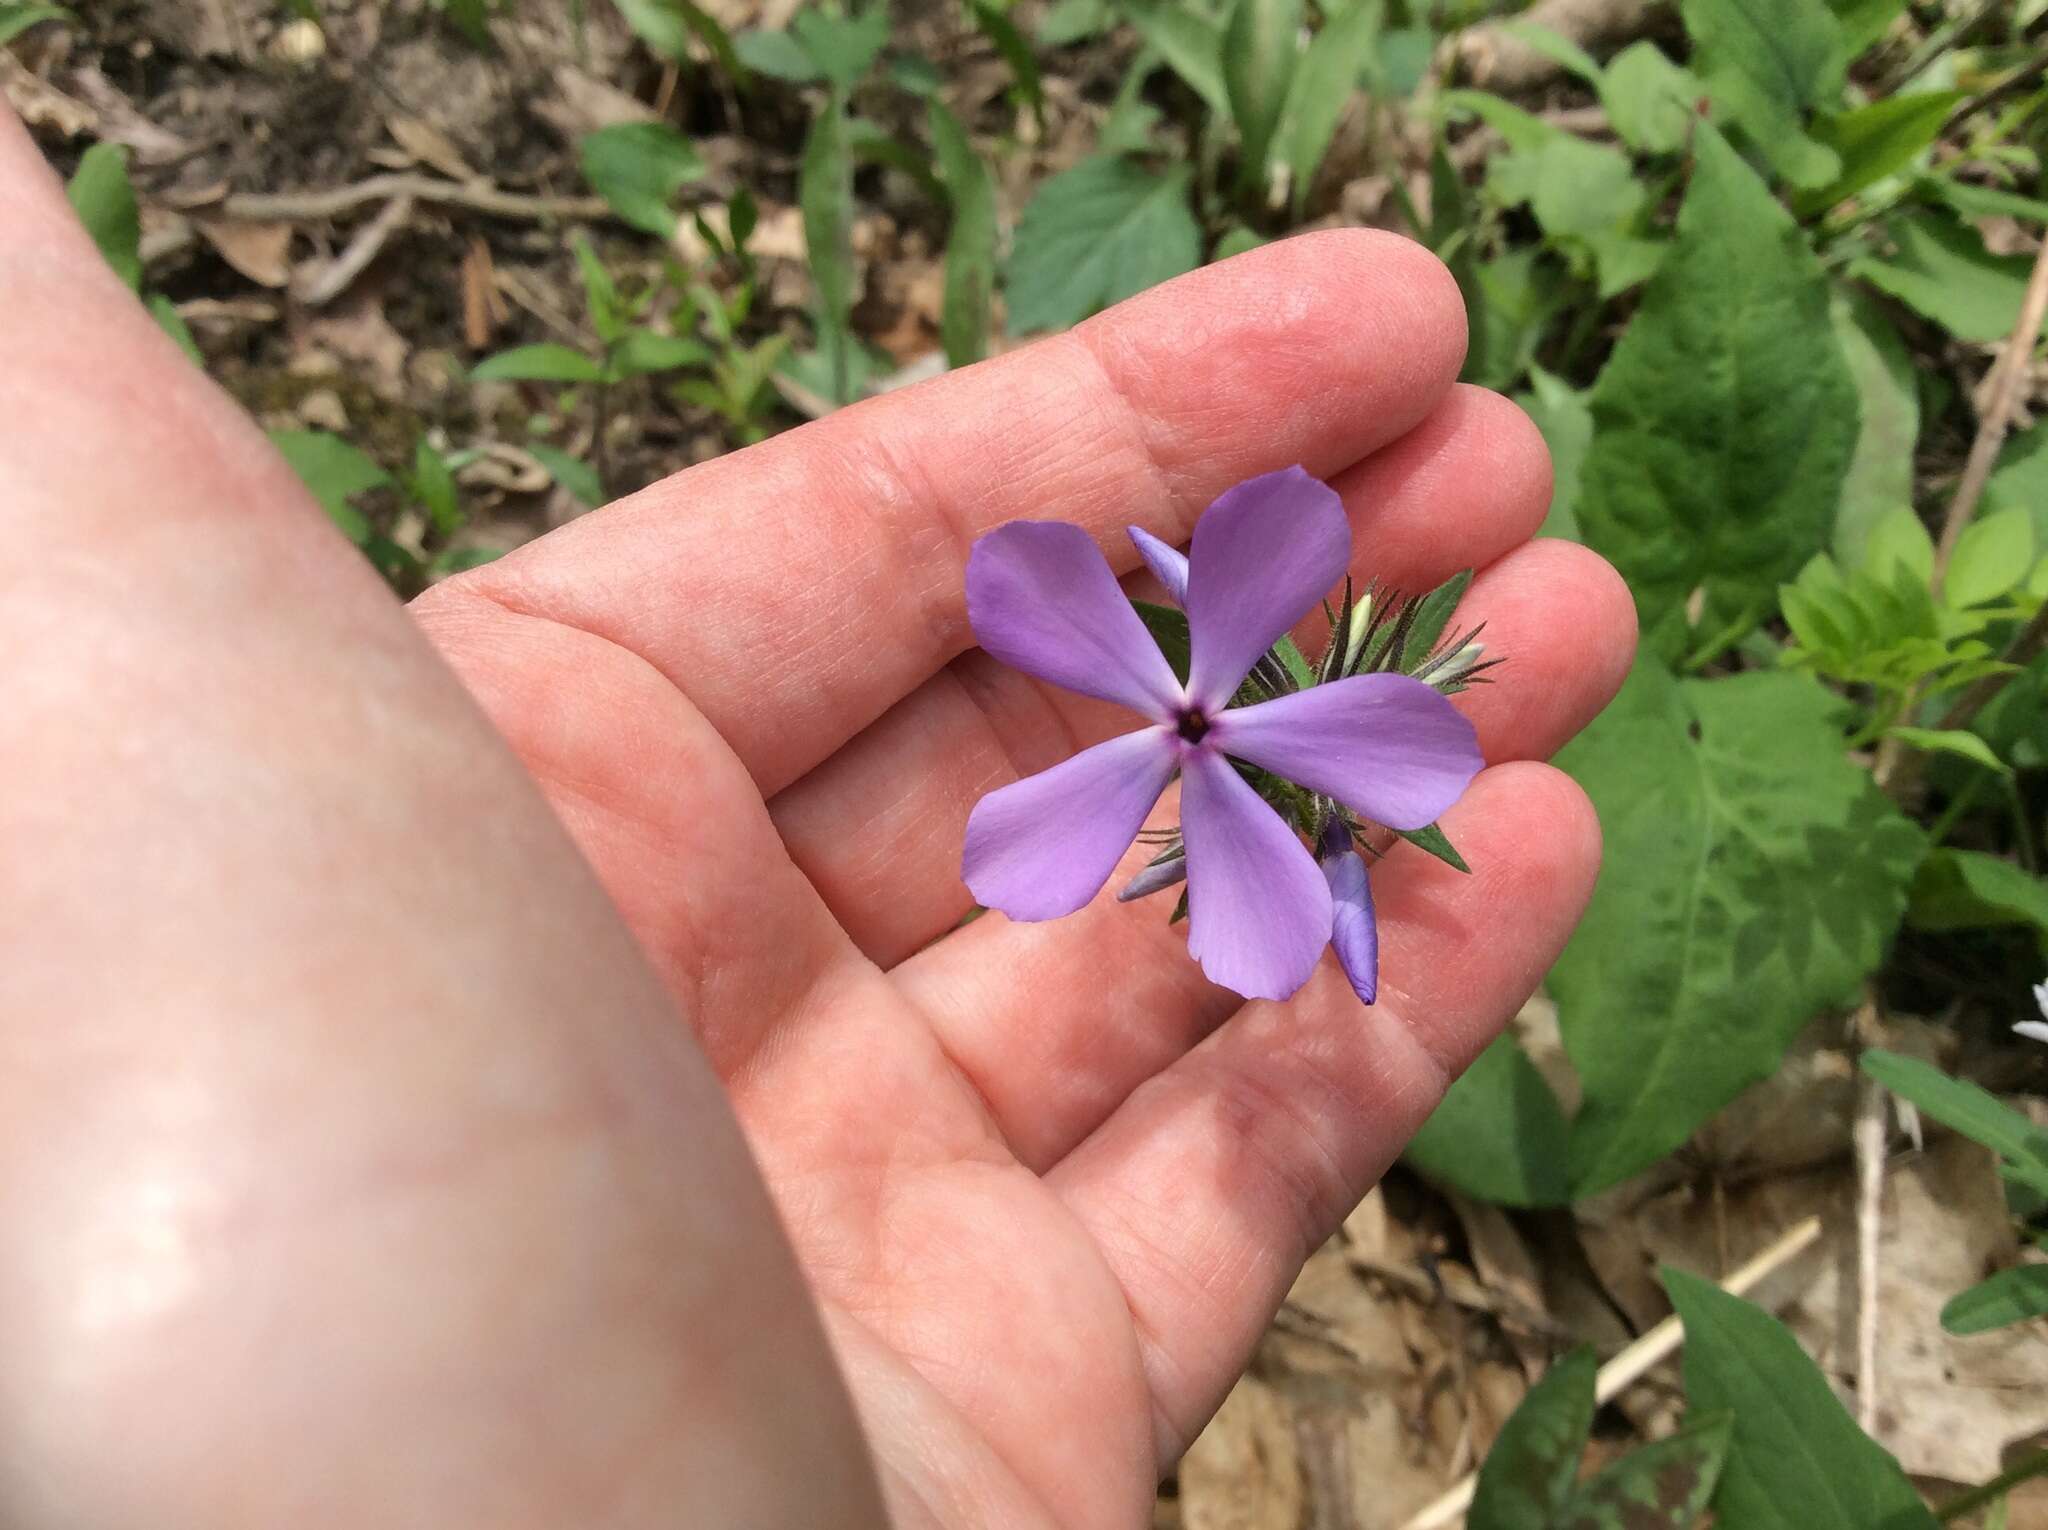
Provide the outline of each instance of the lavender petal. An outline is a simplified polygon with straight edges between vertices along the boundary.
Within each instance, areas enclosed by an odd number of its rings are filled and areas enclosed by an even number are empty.
[[[1128,534],[1149,569],[1160,581],[1170,599],[1184,608],[1186,604],[1189,560],[1187,556],[1157,537],[1137,527],[1129,527]]]
[[[1217,748],[1347,805],[1358,814],[1399,830],[1417,830],[1434,821],[1457,800],[1484,764],[1473,727],[1448,700],[1426,684],[1398,674],[1382,673],[1351,677],[1224,713],[1212,721],[1209,738]]]
[[[1326,857],[1320,862],[1331,892],[1334,908],[1332,944],[1342,968],[1360,1000],[1370,1006],[1376,999],[1378,955],[1377,930],[1367,870],[1362,857],[1353,849],[1339,855]]]
[[[1216,499],[1200,517],[1190,545],[1186,606],[1191,632],[1190,699],[1212,711],[1223,708],[1255,661],[1326,595],[1348,566],[1351,544],[1349,524],[1337,494],[1298,466],[1247,480]]]
[[[1158,722],[1172,718],[1181,704],[1181,686],[1090,537],[1077,526],[1060,522],[1012,522],[978,538],[970,554],[966,578],[969,615],[979,646],[1007,665],[1075,692],[1123,704]]]
[[[1333,916],[1330,888],[1313,858],[1281,817],[1250,788],[1226,759],[1211,749],[1194,749],[1182,761],[1181,815],[1190,878],[1189,947],[1210,980],[1250,998],[1287,999],[1307,981],[1331,937]]]
[[[978,902],[1023,922],[1062,917],[1086,905],[1106,882],[1178,765],[1178,750],[1172,730],[1152,726],[1093,747],[1049,769],[987,794],[976,804],[967,825],[962,876]]]

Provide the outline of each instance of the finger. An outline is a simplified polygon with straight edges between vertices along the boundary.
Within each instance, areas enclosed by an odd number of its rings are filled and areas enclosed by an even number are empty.
[[[692,699],[770,795],[798,778],[970,644],[962,590],[966,549],[979,532],[1016,517],[1060,517],[1085,526],[1123,572],[1137,564],[1122,527],[1137,523],[1179,542],[1213,495],[1246,476],[1294,463],[1328,474],[1399,435],[1429,412],[1456,376],[1465,342],[1457,287],[1433,255],[1395,236],[1351,229],[1287,240],[1164,285],[1059,338],[842,412],[749,450],[691,469],[422,598],[418,610],[429,623],[448,605],[482,600],[589,631],[637,653]]]
[[[1445,824],[1475,868],[1468,877],[1405,847],[1395,853],[1411,862],[1378,900],[1384,968],[1378,1005],[1364,1007],[1330,965],[1291,1003],[1248,1005],[1231,1024],[1139,1089],[1047,1178],[1093,1235],[1125,1292],[1140,1340],[1164,1460],[1179,1454],[1219,1403],[1302,1264],[1391,1163],[1457,1075],[1526,999],[1567,938],[1591,891],[1599,860],[1598,821],[1574,782],[1546,766],[1521,762],[1484,771]]]
[[[771,809],[790,852],[856,942],[876,963],[891,967],[954,926],[971,904],[958,872],[967,816],[981,796],[1133,726],[1129,711],[1041,684],[975,651],[959,658],[890,710],[859,738],[775,799]],[[1459,386],[1403,438],[1333,478],[1354,519],[1354,573],[1424,590],[1461,568],[1483,566],[1524,541],[1540,525],[1551,492],[1549,461],[1541,438],[1524,413],[1495,393]]]
[[[931,1021],[953,1063],[975,1084],[1019,1159],[1038,1168],[1052,1164],[1109,1116],[1130,1093],[1240,1008],[1242,999],[1207,982],[1186,951],[1186,927],[1168,924],[1172,893],[1125,904],[1106,896],[1065,920],[1028,925],[991,913],[896,969],[895,980]],[[1478,576],[1462,606],[1507,656],[1496,684],[1477,686],[1458,698],[1491,763],[1545,758],[1595,715],[1619,686],[1633,648],[1633,604],[1623,583],[1600,558],[1573,543],[1529,543]],[[1374,890],[1384,897],[1403,879],[1439,863],[1402,845],[1373,870]],[[1141,844],[1126,857],[1111,885],[1118,886],[1153,853]],[[1174,822],[1171,802],[1154,821]],[[1458,842],[1476,868],[1473,849]]]

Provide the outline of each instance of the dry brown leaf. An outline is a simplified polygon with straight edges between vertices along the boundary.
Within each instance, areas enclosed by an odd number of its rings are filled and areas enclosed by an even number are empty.
[[[472,350],[479,350],[489,345],[497,328],[508,316],[504,300],[496,290],[492,260],[488,245],[480,236],[472,236],[461,264],[461,291],[465,343]]]
[[[1254,1376],[1243,1377],[1181,1461],[1178,1475],[1180,1522],[1186,1530],[1297,1530],[1303,1518],[1303,1485],[1293,1420],[1274,1390]]]
[[[306,318],[293,332],[293,349],[316,348],[330,356],[368,368],[371,383],[384,397],[404,397],[405,365],[412,345],[387,320],[379,300],[365,293],[337,305],[316,316]]]
[[[386,127],[391,136],[414,162],[423,164],[458,182],[469,182],[478,178],[451,138],[437,127],[421,118],[403,114],[394,114],[386,119]]]
[[[99,114],[90,106],[58,89],[31,71],[8,49],[0,47],[0,93],[28,126],[52,129],[61,136],[69,138],[89,133],[97,134],[100,122]]]
[[[294,230],[290,223],[197,218],[192,223],[201,236],[234,270],[262,286],[277,289],[287,286],[291,276],[290,246]]]

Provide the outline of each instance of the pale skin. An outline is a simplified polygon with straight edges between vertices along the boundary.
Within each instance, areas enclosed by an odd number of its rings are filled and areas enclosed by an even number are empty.
[[[247,1526],[1138,1527],[1163,1473],[1229,1389],[1292,1277],[1542,976],[1591,891],[1599,830],[1575,785],[1541,761],[1595,715],[1626,671],[1635,629],[1625,587],[1583,548],[1532,540],[1550,491],[1541,439],[1512,405],[1454,382],[1466,339],[1455,285],[1425,251],[1386,234],[1312,234],[1194,274],[1058,337],[677,475],[401,609],[229,400],[176,352],[96,258],[19,124],[0,119],[0,654],[0,1524],[194,1530]],[[975,798],[1134,721],[1002,670],[972,649],[961,572],[973,536],[1017,516],[1077,521],[1130,573],[1129,523],[1180,543],[1209,498],[1245,476],[1297,462],[1336,485],[1353,516],[1358,571],[1414,589],[1476,566],[1464,613],[1511,663],[1464,698],[1490,765],[1445,821],[1473,876],[1400,846],[1377,869],[1382,1001],[1363,1009],[1329,960],[1293,1002],[1244,1004],[1201,979],[1163,897],[1039,925],[962,918],[961,831]]]

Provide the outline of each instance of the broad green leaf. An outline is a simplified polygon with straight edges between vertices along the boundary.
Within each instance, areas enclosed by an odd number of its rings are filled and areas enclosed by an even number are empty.
[[[928,106],[930,132],[940,175],[951,202],[952,213],[945,253],[945,281],[940,334],[950,366],[965,366],[984,357],[990,332],[997,232],[995,183],[987,166],[974,151],[956,117],[935,97]]]
[[[1886,734],[1923,751],[1946,753],[1967,759],[2002,775],[2012,775],[2011,768],[2003,762],[1982,738],[1973,733],[1957,729],[1933,729],[1909,726],[1895,726],[1886,730]]]
[[[889,21],[886,0],[871,0],[865,12],[843,18],[809,6],[799,9],[791,23],[791,33],[823,77],[842,92],[851,90],[870,71],[889,39]]]
[[[2010,509],[2023,509],[2032,516],[2038,543],[2048,548],[2048,420],[2040,420],[2027,430],[2007,438],[1983,493],[1981,512],[1988,514]]]
[[[139,255],[140,230],[139,213],[127,172],[126,150],[111,143],[97,143],[86,150],[66,188],[72,206],[104,258],[130,289],[139,287],[142,271]]]
[[[1500,24],[1502,30],[1596,89],[1601,86],[1604,75],[1602,67],[1582,46],[1553,28],[1525,18],[1515,18]]]
[[[1882,37],[1904,9],[1906,0],[1828,0],[1840,30],[1840,58],[1844,64],[1857,58]]]
[[[145,305],[158,324],[172,339],[195,365],[205,366],[205,359],[188,325],[169,299],[161,294],[152,294],[145,301]]]
[[[1042,128],[1044,121],[1044,100],[1041,76],[1037,61],[1028,42],[1011,19],[1000,7],[985,0],[970,0],[969,9],[976,23],[994,45],[1009,66],[1016,84],[1016,94],[1031,111]]]
[[[1403,839],[1462,873],[1470,874],[1470,868],[1439,825],[1432,824],[1415,831],[1398,830],[1394,831]]]
[[[1109,0],[1057,0],[1038,24],[1037,38],[1042,45],[1052,48],[1067,47],[1099,35],[1113,24],[1115,18]]]
[[[1178,0],[1142,0],[1123,6],[1125,17],[1143,40],[1219,116],[1230,116],[1231,106],[1223,70],[1223,45],[1221,28]]]
[[[1577,510],[1582,536],[1620,569],[1636,593],[1647,648],[1670,659],[1725,631],[1730,642],[1769,611],[1776,589],[1827,536],[1859,430],[1855,387],[1830,320],[1828,283],[1799,231],[1759,179],[1712,128],[1702,122],[1696,138],[1697,169],[1678,218],[1678,240],[1644,294],[1641,307],[1603,369],[1591,396],[1594,433],[1584,465]],[[1699,633],[1687,628],[1687,606],[1697,589],[1704,592]]]
[[[1218,262],[1263,246],[1269,242],[1265,237],[1241,224],[1231,226],[1217,242],[1211,254],[1211,262]]]
[[[1281,152],[1290,172],[1292,204],[1298,216],[1304,208],[1318,170],[1346,106],[1351,99],[1378,38],[1382,19],[1382,0],[1360,0],[1349,9],[1329,19],[1311,41],[1295,71],[1280,132]]]
[[[831,348],[833,356],[831,398],[844,404],[853,396],[846,340],[854,301],[852,163],[847,134],[846,106],[837,90],[812,125],[806,141],[799,175],[798,194],[810,268],[818,296],[820,344]]]
[[[1890,511],[1877,519],[1870,528],[1860,553],[1862,571],[1875,580],[1890,581],[1896,570],[1903,570],[1923,584],[1931,579],[1935,548],[1925,524],[1911,509],[1901,507]]]
[[[1634,1449],[1577,1490],[1554,1522],[1555,1530],[1693,1530],[1712,1498],[1733,1439],[1734,1419],[1725,1412],[1695,1422],[1667,1437]]]
[[[1046,181],[1022,213],[1008,267],[1009,326],[1013,334],[1064,328],[1113,303],[1194,268],[1200,261],[1200,232],[1186,202],[1192,170],[1182,165],[1157,175],[1117,156],[1096,156]]]
[[[1376,53],[1369,70],[1376,90],[1384,96],[1403,97],[1415,91],[1428,71],[1436,39],[1428,25],[1411,25],[1405,27],[1391,28],[1382,33]]]
[[[673,238],[678,220],[672,205],[676,191],[705,172],[704,162],[681,133],[663,122],[629,122],[603,128],[584,136],[579,145],[583,173],[593,188],[626,223],[665,240]]]
[[[715,18],[690,0],[614,0],[629,27],[658,55],[681,62],[689,59],[688,41],[693,34],[729,76],[744,76],[745,68],[738,56],[733,37]]]
[[[1706,1116],[1773,1070],[1800,1029],[1819,1009],[1848,999],[1882,959],[1905,906],[1906,888],[1924,849],[1924,837],[1844,754],[1836,720],[1843,704],[1816,681],[1796,673],[1757,671],[1714,680],[1676,680],[1651,660],[1639,663],[1614,704],[1557,760],[1588,792],[1601,818],[1606,844],[1603,870],[1587,914],[1549,977],[1565,1042],[1586,1090],[1571,1141],[1573,1191],[1581,1195],[1617,1182],[1679,1145]]]
[[[2035,546],[2033,519],[2026,509],[2016,507],[1976,519],[1965,528],[1955,545],[1941,591],[1946,604],[1959,608],[1994,600],[2018,586],[2026,577],[2034,562]]]
[[[70,11],[57,5],[30,3],[0,4],[0,46],[4,46],[32,27],[47,21],[61,21],[76,25],[76,16]]]
[[[1594,1419],[1597,1358],[1591,1347],[1581,1346],[1558,1360],[1508,1417],[1481,1467],[1467,1521],[1468,1530],[1550,1530],[1570,1491]]]
[[[602,483],[593,469],[572,454],[542,443],[530,443],[526,448],[561,487],[586,508],[594,508],[605,502],[606,496]]]
[[[464,520],[457,487],[449,461],[423,436],[416,442],[413,465],[406,488],[427,512],[430,524],[437,535],[445,539],[460,530]]]
[[[2039,1189],[2048,1189],[2048,1134],[2033,1125],[2029,1119],[1974,1084],[1953,1077],[1921,1060],[1878,1049],[1864,1051],[1859,1062],[1864,1072],[1927,1115],[1998,1155],[2016,1176]]]
[[[1233,0],[1223,45],[1222,64],[1226,92],[1241,142],[1240,186],[1250,195],[1260,196],[1266,184],[1269,155],[1299,55],[1298,34],[1302,24],[1303,0]]]
[[[1841,488],[1831,541],[1836,559],[1847,568],[1864,563],[1864,548],[1875,527],[1888,515],[1904,515],[1918,528],[1918,520],[1912,516],[1914,452],[1919,430],[1918,392],[1911,359],[1900,337],[1877,303],[1861,292],[1846,287],[1835,290],[1830,310],[1833,327],[1860,404],[1860,427]]]
[[[349,502],[353,495],[392,484],[391,475],[370,457],[343,439],[327,432],[304,430],[270,431],[270,440],[336,525],[359,546],[365,544],[373,533],[369,520]]]
[[[612,354],[612,365],[619,376],[650,375],[709,363],[713,358],[713,352],[700,341],[689,337],[660,334],[649,330],[637,329],[629,330]]]
[[[1553,471],[1552,499],[1539,535],[1578,540],[1576,507],[1583,464],[1592,437],[1593,423],[1586,395],[1540,367],[1531,366],[1529,374],[1531,389],[1515,398],[1538,427],[1549,450]]]
[[[1521,1207],[1560,1206],[1571,1198],[1565,1169],[1569,1127],[1555,1094],[1511,1036],[1495,1040],[1454,1084],[1406,1148],[1406,1162],[1430,1178],[1490,1203]]]
[[[477,364],[471,371],[472,380],[480,381],[521,380],[586,383],[601,381],[604,372],[598,362],[567,346],[556,343],[540,343],[515,348],[498,353]]]
[[[1462,379],[1495,389],[1510,389],[1528,371],[1535,354],[1569,296],[1562,264],[1539,247],[1524,245],[1471,267],[1466,291],[1470,340]]]
[[[2030,1264],[2003,1270],[1952,1298],[1940,1312],[1941,1327],[1953,1335],[1964,1336],[1985,1332],[2048,1314],[2048,1265]]]
[[[1653,42],[1639,41],[1623,49],[1608,62],[1599,91],[1615,133],[1630,147],[1645,153],[1673,153],[1687,144],[1705,87],[1690,71],[1672,62]]]
[[[1941,931],[2031,924],[2048,938],[2048,883],[2004,858],[1979,851],[1939,848],[1928,855],[1915,877],[1907,920],[1917,929]]]
[[[1890,229],[1896,248],[1888,258],[1866,256],[1852,263],[1849,272],[1906,304],[1960,339],[1984,342],[2006,338],[2017,320],[2031,261],[2028,257],[1991,255],[1974,229],[1942,213],[1924,210],[1894,221]]]
[[[1154,603],[1134,600],[1132,604],[1178,678],[1184,683],[1188,677],[1191,660],[1191,639],[1187,616],[1179,609]]]
[[[1840,173],[1839,156],[1805,132],[1806,113],[1817,106],[1831,105],[1841,85],[1840,28],[1823,0],[1775,0],[1767,6],[1752,0],[1681,0],[1680,11],[1698,50],[1694,63],[1710,95],[1746,133],[1783,177],[1800,186],[1826,185]]]
[[[1963,97],[1961,92],[1935,91],[1882,98],[1859,108],[1822,120],[1815,135],[1839,156],[1841,167],[1836,177],[1823,187],[1801,192],[1793,200],[1795,209],[1805,216],[1821,212],[1884,178],[1900,172],[1932,145],[1944,122]]]
[[[733,43],[737,57],[748,68],[758,73],[798,84],[810,83],[823,78],[823,73],[798,41],[785,30],[747,30],[734,35]]]
[[[1818,1369],[1787,1330],[1767,1313],[1697,1277],[1668,1268],[1663,1279],[1685,1328],[1683,1371],[1690,1406],[1734,1415],[1733,1440],[1713,1503],[1719,1524],[1738,1530],[1933,1530],[1937,1523],[1893,1458],[1859,1430]]]

